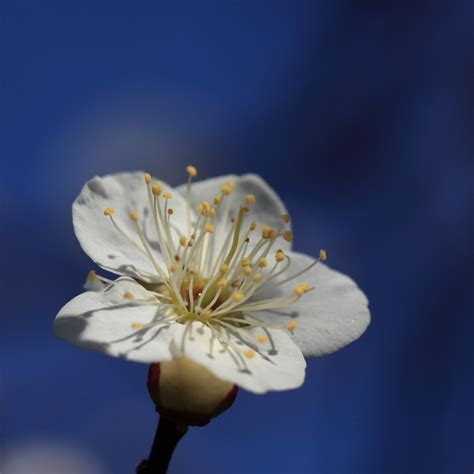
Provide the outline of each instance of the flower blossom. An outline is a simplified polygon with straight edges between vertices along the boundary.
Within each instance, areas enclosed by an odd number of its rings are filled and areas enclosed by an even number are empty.
[[[352,279],[325,266],[326,252],[322,249],[316,259],[293,251],[291,225],[287,210],[274,191],[257,175],[227,176],[195,182],[196,168],[188,166],[188,182],[175,189],[143,172],[124,173],[94,178],[85,185],[73,206],[73,220],[75,233],[84,251],[101,268],[119,276],[114,281],[92,272],[88,275],[84,292],[67,303],[60,311],[54,323],[55,335],[77,346],[144,363],[172,361],[184,357],[206,368],[216,377],[255,393],[296,388],[303,383],[305,375],[305,356],[319,356],[336,351],[359,337],[370,322],[367,298]]]

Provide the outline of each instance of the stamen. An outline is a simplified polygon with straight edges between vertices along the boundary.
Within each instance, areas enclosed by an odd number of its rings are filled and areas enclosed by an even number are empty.
[[[192,178],[197,175],[197,170],[194,166],[190,165],[185,169],[189,175],[186,191],[186,211],[187,227],[187,231],[189,235],[191,226],[191,204],[192,200],[191,191],[191,186]]]
[[[299,297],[308,292],[309,290],[309,286],[308,284],[303,282],[304,283],[301,283],[294,288],[294,293]]]
[[[242,271],[245,276],[249,276],[251,275],[253,271],[251,267],[250,266],[246,266],[244,267],[243,267]]]
[[[241,302],[244,298],[245,295],[242,292],[238,291],[233,294],[233,299],[237,302]]]
[[[148,243],[138,223],[138,213],[135,211],[130,211],[129,215],[131,220],[135,223],[136,230],[141,241],[144,249],[148,257],[156,270],[157,270],[158,274],[164,278],[166,278],[165,274],[156,261],[152,254]]]
[[[296,329],[297,325],[296,321],[292,320],[289,323],[288,321],[287,328],[288,330],[292,331]]]
[[[245,200],[246,204],[251,205],[255,203],[256,199],[254,195],[253,194],[249,194],[245,196]]]
[[[264,225],[262,229],[262,237],[264,240],[273,239],[277,236],[276,231],[273,230],[270,226],[266,225]]]
[[[285,254],[282,250],[278,250],[275,255],[275,258],[277,262],[281,262],[285,260]]]
[[[244,354],[247,358],[252,359],[255,355],[255,351],[253,350],[249,349],[244,351]]]
[[[291,231],[285,231],[283,234],[283,236],[284,240],[288,242],[292,242],[293,238],[293,235]]]
[[[165,320],[173,324],[186,324],[184,340],[191,335],[192,328],[190,324],[193,320],[202,322],[211,330],[213,339],[218,340],[239,366],[247,367],[245,360],[253,358],[259,350],[249,343],[250,347],[236,347],[232,342],[232,335],[254,328],[266,328],[293,331],[297,326],[293,319],[285,325],[274,325],[262,322],[252,317],[253,312],[282,308],[289,306],[314,289],[305,282],[296,284],[289,294],[260,300],[252,298],[261,291],[276,288],[307,272],[319,261],[327,260],[327,255],[324,250],[320,250],[318,259],[288,278],[278,281],[274,279],[287,272],[291,264],[291,259],[282,249],[272,250],[279,237],[290,243],[293,239],[292,231],[283,229],[290,219],[286,214],[280,216],[280,225],[275,229],[267,225],[262,226],[261,238],[257,238],[249,250],[250,233],[258,227],[254,220],[243,228],[245,214],[256,201],[255,195],[247,194],[236,215],[231,213],[229,196],[235,187],[234,180],[228,180],[221,188],[220,193],[198,204],[196,218],[192,218],[191,181],[198,173],[194,166],[189,165],[186,170],[189,175],[186,200],[186,209],[188,230],[186,235],[179,235],[171,225],[171,220],[175,210],[167,205],[173,194],[164,191],[163,185],[158,181],[152,184],[152,174],[143,173],[158,244],[165,263],[162,269],[156,259],[152,245],[146,238],[137,211],[130,211],[129,216],[134,225],[140,241],[136,242],[123,231],[114,219],[115,209],[109,207],[104,210],[104,215],[109,218],[116,229],[125,239],[149,259],[160,278],[150,291],[153,296],[149,299],[138,300],[131,291],[125,291],[121,296],[132,304],[153,304],[164,315],[146,324],[135,322],[129,326],[135,330],[151,327]],[[266,345],[269,341],[269,335],[261,334],[252,338],[257,343]],[[88,278],[114,285],[112,281],[90,274]],[[216,234],[226,236],[219,248],[216,247]],[[165,200],[162,208],[160,197]]]
[[[195,177],[197,174],[197,170],[194,166],[190,165],[186,168],[187,173],[191,176],[189,177]]]
[[[224,263],[228,264],[231,262],[232,258],[234,255],[238,244],[240,231],[243,219],[244,213],[244,207],[240,206],[239,214],[234,228],[234,236],[231,248],[227,257],[226,258]]]
[[[95,271],[93,270],[92,270],[88,272],[86,279],[91,282],[93,282],[97,280],[99,280],[97,276]]]
[[[163,185],[159,182],[155,182],[152,188],[152,192],[154,196],[158,197],[162,194],[163,190]]]
[[[232,187],[227,183],[221,187],[221,192],[226,196],[228,196],[232,191]]]
[[[112,214],[116,211],[115,210],[111,208],[106,208],[104,211],[104,215],[109,217],[111,222],[120,235],[128,242],[140,252],[146,255],[146,252],[123,231],[117,223],[114,218]]]
[[[104,210],[104,215],[107,216],[111,216],[115,211],[115,209],[109,207]]]

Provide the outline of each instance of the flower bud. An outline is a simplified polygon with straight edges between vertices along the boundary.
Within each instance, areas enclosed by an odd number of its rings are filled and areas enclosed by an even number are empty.
[[[151,364],[148,373],[148,390],[159,414],[181,425],[196,426],[205,426],[215,417],[230,407],[234,401],[237,393],[237,386],[216,377],[206,368],[183,356],[175,360]]]

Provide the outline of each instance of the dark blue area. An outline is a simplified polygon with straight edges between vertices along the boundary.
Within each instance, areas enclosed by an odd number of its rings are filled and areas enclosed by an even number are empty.
[[[156,420],[145,390],[146,367],[75,349],[51,336],[51,323],[58,309],[79,291],[92,262],[83,254],[73,234],[70,206],[84,182],[94,175],[123,170],[145,169],[174,185],[183,181],[185,164],[196,164],[202,178],[225,173],[257,172],[281,194],[293,217],[297,251],[315,254],[320,247],[327,248],[332,266],[351,275],[369,296],[374,322],[360,340],[332,356],[310,361],[306,385],[297,391],[255,396],[241,392],[233,408],[204,429],[193,429],[179,447],[170,472],[345,474],[452,473],[472,472],[472,326],[473,306],[472,163],[474,119],[474,47],[472,2],[411,1],[181,2],[34,2],[5,0],[0,5],[0,157],[1,277],[2,303],[0,341],[0,449],[27,439],[61,439],[91,452],[110,474],[129,473],[148,450]]]

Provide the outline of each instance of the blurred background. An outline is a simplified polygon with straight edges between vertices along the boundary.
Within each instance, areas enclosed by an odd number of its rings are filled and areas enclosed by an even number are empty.
[[[472,1],[398,0],[326,0],[254,2],[137,1],[69,2],[3,0],[0,5],[0,158],[0,242],[2,307],[0,337],[0,471],[4,474],[129,474],[148,453],[157,419],[145,388],[147,367],[76,349],[52,337],[51,324],[60,306],[81,291],[85,275],[94,265],[81,250],[72,230],[71,205],[86,179],[122,170],[146,170],[176,186],[185,180],[185,165],[195,164],[202,178],[228,173],[258,172],[283,197],[293,218],[296,251],[311,253],[326,247],[332,266],[352,276],[369,296],[374,321],[361,339],[336,354],[309,362],[307,381],[301,390],[257,396],[241,391],[234,407],[204,429],[193,428],[179,446],[169,473],[292,474],[472,473],[472,356],[473,272],[471,187],[474,115],[474,12]]]

